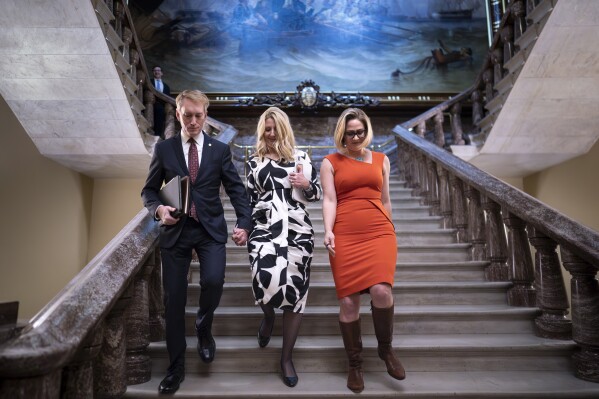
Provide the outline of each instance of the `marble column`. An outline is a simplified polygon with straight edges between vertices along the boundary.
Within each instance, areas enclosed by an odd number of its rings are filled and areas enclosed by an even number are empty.
[[[555,339],[572,339],[572,322],[566,318],[569,305],[562,275],[560,262],[556,251],[557,243],[534,227],[528,226],[528,233],[530,241],[536,250],[535,259],[535,288],[537,292],[537,305],[543,313],[535,319],[535,329],[538,336]]]

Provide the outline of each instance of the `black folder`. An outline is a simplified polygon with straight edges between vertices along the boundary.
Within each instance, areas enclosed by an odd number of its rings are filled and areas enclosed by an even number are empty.
[[[178,218],[184,214],[188,214],[190,208],[189,193],[190,184],[189,183],[189,177],[176,176],[163,186],[159,193],[159,197],[163,205],[167,205],[176,208],[176,211],[170,213],[173,217]]]

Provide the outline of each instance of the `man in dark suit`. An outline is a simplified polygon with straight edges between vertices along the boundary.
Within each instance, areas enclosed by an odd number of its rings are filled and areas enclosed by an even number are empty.
[[[160,100],[156,99],[153,106],[154,112],[154,135],[164,138],[165,122],[165,108],[164,103]],[[162,70],[160,66],[154,66],[152,72],[153,70],[153,77],[151,80],[152,85],[154,86],[156,90],[170,96],[171,94],[170,88],[167,84],[163,82],[162,78],[163,74]]]
[[[237,217],[237,223],[232,236],[237,245],[245,245],[251,225],[251,210],[245,188],[233,163],[230,148],[204,133],[202,128],[207,116],[209,100],[202,92],[195,90],[185,90],[178,95],[176,101],[176,116],[182,127],[180,134],[158,143],[155,148],[147,179],[141,194],[145,206],[154,217],[161,222],[159,243],[162,261],[166,330],[166,340],[170,363],[167,374],[159,386],[160,393],[174,393],[185,376],[185,310],[187,295],[187,276],[194,249],[200,262],[200,290],[199,307],[195,324],[198,340],[197,349],[202,360],[207,363],[213,361],[216,347],[211,331],[213,317],[220,300],[223,289],[225,271],[227,230],[220,194],[221,183],[230,199]],[[159,191],[163,184],[178,175],[190,176],[191,208],[188,214],[176,219],[171,213],[176,209],[162,204],[159,198]]]

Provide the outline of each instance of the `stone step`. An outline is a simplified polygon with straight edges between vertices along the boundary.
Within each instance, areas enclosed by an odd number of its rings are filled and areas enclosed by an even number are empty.
[[[398,254],[397,258],[398,262],[426,262],[440,260],[458,262],[471,260],[468,250],[471,244],[462,244],[454,243],[452,244],[422,245],[397,245]],[[227,247],[227,263],[239,263],[249,261],[247,249],[244,245],[239,247],[229,244]],[[329,255],[327,250],[321,245],[317,244],[314,249],[313,258],[313,262],[323,263],[329,261]]]
[[[570,358],[576,348],[574,341],[562,341],[545,339],[523,334],[456,334],[443,336],[433,335],[395,335],[393,344],[396,354],[400,359],[407,372],[430,371],[436,372],[457,370],[468,371],[477,371],[481,369],[499,371],[522,370],[563,370],[569,368]],[[234,337],[215,337],[217,349],[214,362],[205,365],[199,358],[196,347],[198,340],[194,337],[187,337],[186,362],[186,374],[219,373],[243,373],[247,372],[274,373],[278,372],[282,340],[281,336],[275,334],[265,349],[258,346],[256,336]],[[298,373],[313,372],[344,372],[347,368],[347,359],[341,336],[337,335],[298,337],[293,353],[294,365]],[[385,372],[385,364],[378,358],[376,336],[364,335],[362,339],[363,347],[363,368],[368,371]],[[149,350],[152,361],[153,374],[161,374],[169,367],[165,341],[150,344]],[[506,356],[510,358],[508,363]]]
[[[498,371],[483,371],[477,370],[467,371],[453,370],[445,372],[409,371],[406,380],[402,381],[393,380],[386,372],[364,371],[365,390],[358,397],[375,399],[386,398],[435,398],[439,399],[458,398],[526,399],[553,398],[597,398],[599,394],[599,385],[576,378],[572,373],[561,371],[522,371],[518,370]],[[176,398],[280,399],[286,397],[297,399],[335,399],[357,396],[346,388],[347,372],[302,372],[299,376],[298,384],[293,390],[283,385],[278,371],[267,373],[254,372],[242,373],[187,373],[185,380],[176,394]],[[128,387],[124,398],[165,398],[158,393],[157,387],[165,374],[162,369],[160,373],[154,372],[150,381]]]
[[[500,305],[504,305],[506,301],[506,290],[512,286],[511,282],[408,282],[400,281],[395,284],[393,291],[394,300],[396,305]],[[255,303],[249,278],[246,282],[225,284],[223,294],[219,306],[251,306]],[[333,282],[323,282],[319,283],[311,282],[310,289],[306,306],[316,305],[321,306],[338,306],[338,300]],[[190,283],[188,290],[188,304],[198,303],[200,291],[199,283]],[[370,304],[370,297],[366,295],[361,295],[361,302],[364,307]]]
[[[412,230],[417,231],[438,229],[442,229],[443,218],[440,216],[432,216],[410,217],[409,215],[397,214],[393,217],[395,229],[407,231]],[[315,232],[324,231],[322,215],[320,212],[315,212],[310,214],[310,218]],[[232,214],[230,216],[225,216],[228,227],[230,233],[237,220]]]
[[[395,306],[394,329],[395,334],[456,334],[471,333],[490,334],[533,333],[533,318],[541,313],[538,308],[510,307],[506,305],[440,305],[428,306],[424,305],[408,306]],[[254,326],[258,326],[264,314],[258,306],[248,307],[219,306],[216,312],[213,325],[213,335],[218,336],[234,336],[255,335],[256,331]],[[338,306],[317,306],[311,303],[304,314],[299,336],[326,335],[338,334]],[[189,301],[186,310],[186,335],[195,336],[195,320],[198,308]],[[373,334],[370,306],[361,306],[360,312],[363,323],[363,334]],[[275,325],[275,334],[280,334],[279,327]]]
[[[408,262],[398,263],[396,268],[395,281],[402,281],[407,282],[411,281],[430,282],[457,281],[484,281],[484,269],[490,264],[485,261],[467,261],[463,262]],[[241,283],[249,281],[251,277],[251,273],[248,259],[247,261],[236,263],[228,263],[226,267],[226,282]],[[314,262],[311,265],[311,272],[310,276],[311,282],[332,282],[333,280],[329,262],[320,263]],[[195,262],[191,264],[191,278],[190,282],[199,282],[199,263]]]

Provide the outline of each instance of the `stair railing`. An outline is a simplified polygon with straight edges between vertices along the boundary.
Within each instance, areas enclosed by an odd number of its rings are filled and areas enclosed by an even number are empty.
[[[174,98],[156,90],[150,80],[151,76],[144,58],[140,41],[135,30],[132,18],[126,1],[120,0],[91,0],[103,31],[109,48],[137,123],[142,138],[147,149],[151,154],[158,139],[154,134],[154,104],[161,101],[164,105],[165,113],[165,138],[171,137],[177,133],[178,126],[175,115],[176,104]],[[208,117],[205,123],[204,130],[211,135],[218,135],[231,128],[230,126]]]
[[[573,356],[574,371],[579,378],[599,383],[599,287],[596,277],[599,267],[599,233],[576,222],[525,193],[499,180],[407,130],[402,124],[393,129],[396,135],[400,165],[400,176],[413,191],[414,195],[422,196],[423,205],[430,205],[431,215],[442,216],[444,229],[456,229],[457,243],[470,243],[470,259],[474,261],[489,261],[484,276],[491,281],[511,281],[513,285],[507,292],[508,305],[522,307],[538,307],[540,312],[533,322],[536,336],[555,339],[573,339],[580,348]],[[571,275],[571,321],[567,317],[569,304],[562,274],[562,265]],[[531,246],[535,253],[533,262]]]
[[[498,96],[497,86],[504,83],[511,70],[517,70],[524,62],[527,56],[524,49],[528,49],[528,45],[538,37],[557,0],[510,0],[507,6],[482,67],[472,86],[459,94],[424,113],[402,124],[404,128],[413,131],[422,138],[430,127],[434,131],[433,140],[437,146],[449,149],[451,145],[464,145],[466,141],[465,134],[471,137],[482,136],[477,140],[484,140],[497,115],[488,109],[498,109],[497,105],[492,107],[493,102],[505,102],[504,96]],[[472,121],[472,126],[465,132],[462,120],[463,115]],[[451,141],[446,141],[445,131],[448,127],[451,134]],[[450,115],[450,121],[446,124],[445,113]],[[481,125],[487,125],[486,132],[481,132]],[[465,115],[466,110],[471,113]]]
[[[120,397],[125,393],[127,385],[144,382],[150,379],[151,366],[148,348],[150,341],[163,340],[164,329],[160,263],[156,247],[158,242],[158,226],[144,208],[121,230],[101,252],[15,336],[0,346],[0,398],[71,398]]]

